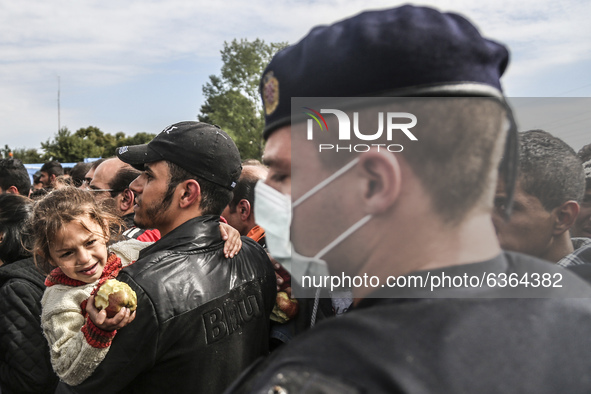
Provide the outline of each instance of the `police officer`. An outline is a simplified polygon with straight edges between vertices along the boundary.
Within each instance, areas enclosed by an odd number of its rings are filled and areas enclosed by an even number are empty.
[[[366,12],[332,25],[315,28],[298,43],[277,53],[263,74],[261,88],[266,118],[266,155],[272,156],[268,185],[277,193],[264,188],[257,195],[257,206],[268,207],[256,219],[266,229],[270,253],[278,252],[294,273],[301,266],[308,270],[327,264],[329,285],[350,280],[355,308],[339,318],[329,319],[300,335],[243,376],[228,392],[284,393],[501,392],[588,392],[591,388],[587,375],[591,345],[585,328],[591,321],[589,300],[563,297],[590,297],[591,289],[573,274],[532,257],[501,252],[491,218],[497,171],[503,157],[502,174],[508,186],[509,208],[515,177],[516,127],[506,128],[511,113],[503,98],[500,79],[509,61],[505,46],[485,38],[463,16],[410,5],[392,9]],[[288,217],[293,208],[291,227],[277,225],[275,246],[269,234],[275,217]],[[553,288],[540,278],[559,277],[563,288]],[[501,278],[521,278],[523,282],[511,288]],[[295,251],[290,262],[284,247],[291,242]],[[368,96],[407,97],[402,99],[359,99]],[[289,173],[286,166],[285,148],[291,150]],[[535,289],[527,284],[534,278],[539,279]],[[306,290],[305,277],[295,280]],[[336,97],[327,102],[314,97]]]

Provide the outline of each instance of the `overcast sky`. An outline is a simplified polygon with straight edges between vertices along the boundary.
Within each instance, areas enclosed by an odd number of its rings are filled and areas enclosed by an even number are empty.
[[[224,42],[242,38],[295,43],[317,24],[329,24],[367,9],[380,9],[404,3],[395,1],[339,0],[299,1],[241,0],[218,1],[186,0],[50,0],[0,0],[0,146],[7,144],[12,148],[39,148],[41,142],[53,137],[58,128],[57,94],[60,77],[61,126],[74,130],[92,125],[113,134],[121,130],[130,136],[138,132],[158,132],[167,125],[182,120],[195,120],[203,99],[201,88],[211,74],[218,74],[221,64],[219,52]],[[527,108],[527,115],[517,115],[521,128],[545,128],[564,139],[576,149],[591,141],[590,99],[550,101],[538,97],[591,97],[591,0],[562,1],[550,0],[493,1],[451,0],[414,3],[460,13],[472,20],[484,35],[507,44],[511,52],[511,62],[503,81],[506,94],[512,97],[532,97],[519,102],[519,107]]]

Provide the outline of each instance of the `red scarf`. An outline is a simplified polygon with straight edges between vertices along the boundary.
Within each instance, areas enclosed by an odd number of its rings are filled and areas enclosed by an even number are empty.
[[[48,287],[59,284],[75,287],[86,285],[87,283],[66,276],[58,266],[50,272],[45,281],[45,286]],[[122,267],[121,259],[113,253],[110,253],[107,262],[99,279],[99,282],[92,294],[107,280],[117,277],[118,274]]]

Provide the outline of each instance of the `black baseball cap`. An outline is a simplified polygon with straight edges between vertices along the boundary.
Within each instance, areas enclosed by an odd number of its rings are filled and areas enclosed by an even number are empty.
[[[166,160],[175,164],[192,174],[200,177],[231,190],[235,187],[242,169],[240,154],[234,142],[229,135],[217,126],[195,121],[185,121],[168,126],[163,130],[151,141],[147,144],[121,147],[117,149],[117,157],[121,160],[140,170],[144,171],[144,164],[162,160]]]

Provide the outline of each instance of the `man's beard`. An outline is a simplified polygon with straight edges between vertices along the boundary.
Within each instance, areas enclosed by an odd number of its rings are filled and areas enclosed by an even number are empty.
[[[166,212],[170,206],[172,201],[171,199],[164,199],[163,201],[157,202],[147,206],[140,201],[140,208],[141,214],[138,219],[137,211],[134,217],[134,225],[139,228],[146,229],[160,228],[164,220],[168,220]]]

